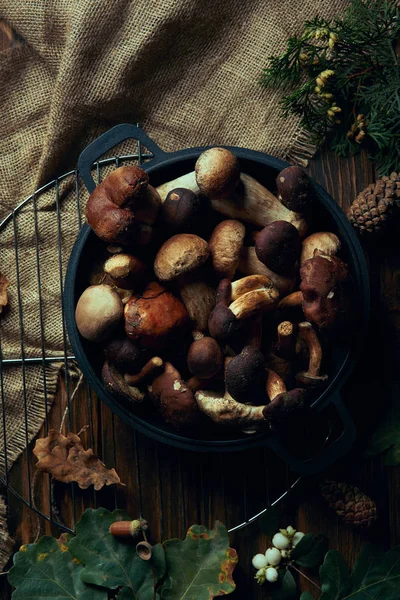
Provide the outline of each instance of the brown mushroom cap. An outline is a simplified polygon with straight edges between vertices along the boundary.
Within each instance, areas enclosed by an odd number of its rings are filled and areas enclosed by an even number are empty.
[[[310,207],[311,202],[310,189],[310,180],[307,174],[301,167],[295,166],[289,166],[281,171],[278,175],[276,179],[277,188],[278,192],[278,196],[281,201],[289,210],[301,213],[307,211]]]
[[[125,306],[125,330],[129,338],[136,340],[143,347],[157,350],[163,348],[174,336],[178,336],[186,330],[189,324],[189,317],[186,309],[182,302],[157,282],[150,282],[141,295],[133,295]]]
[[[225,220],[218,224],[213,231],[209,241],[209,246],[212,257],[213,267],[218,276],[223,277],[232,278],[238,266],[241,252],[243,245],[246,230],[243,224],[236,220]]]
[[[161,207],[161,216],[163,224],[165,224],[169,232],[173,233],[198,231],[199,226],[199,221],[202,222],[206,204],[205,199],[202,199],[191,190],[183,188],[175,188],[170,191]]]
[[[225,375],[226,388],[229,394],[236,400],[240,402],[249,402],[252,404],[262,404],[267,402],[265,387],[266,374],[264,364],[264,356],[260,351],[250,346],[245,346],[241,352],[230,361],[226,368]]]
[[[266,405],[263,410],[264,417],[268,422],[271,430],[279,432],[283,431],[288,427],[298,422],[299,418],[305,416],[306,401],[306,390],[299,388],[295,388],[290,391],[284,392],[276,396],[273,401]]]
[[[201,379],[207,379],[211,378],[215,375],[222,369],[223,361],[223,356],[221,348],[215,339],[205,335],[204,337],[193,342],[189,349],[187,358],[188,368],[193,375]]]
[[[265,226],[262,231],[257,234],[255,246],[256,253],[259,260],[274,272],[285,275],[293,273],[296,268],[300,253],[300,239],[297,229],[290,223],[286,221],[275,221]]]
[[[115,366],[120,373],[135,373],[139,372],[148,357],[147,353],[127,337],[121,337],[108,341],[104,347],[104,354],[109,363]]]
[[[157,277],[160,281],[171,281],[183,275],[196,269],[200,266],[208,259],[210,252],[207,242],[203,239],[193,234],[188,234],[184,233],[175,235],[169,239],[162,245],[157,254],[154,263],[154,270]]]
[[[303,240],[301,250],[301,258],[300,262],[302,266],[305,261],[312,258],[315,252],[328,256],[336,255],[339,251],[341,247],[340,239],[332,232],[317,232],[312,234]]]
[[[123,316],[123,304],[117,292],[107,285],[102,284],[88,287],[82,294],[79,299],[76,307],[75,316],[76,324],[79,332],[86,340],[99,342],[105,340],[111,336],[120,322]]]
[[[215,147],[207,150],[202,153],[197,160],[195,168],[197,184],[202,194],[209,197],[225,198],[232,194],[238,185],[240,177],[240,170],[238,160],[232,152],[224,148]]]

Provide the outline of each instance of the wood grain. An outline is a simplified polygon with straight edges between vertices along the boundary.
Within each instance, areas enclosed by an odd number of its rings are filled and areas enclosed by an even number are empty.
[[[29,495],[27,474],[28,464],[35,489],[31,499],[40,510],[56,518],[58,511],[63,522],[71,527],[83,509],[91,506],[122,507],[134,517],[141,515],[149,521],[151,541],[183,536],[188,526],[196,522],[211,526],[216,518],[232,527],[264,507],[280,495],[293,480],[293,476],[281,460],[266,450],[229,454],[198,454],[167,447],[136,433],[122,422],[83,385],[75,400],[71,417],[71,430],[78,432],[84,424],[91,426],[82,436],[84,443],[98,453],[109,467],[115,467],[125,485],[95,493],[51,482],[47,475],[41,474],[34,479],[35,468],[31,452],[23,455],[12,472],[11,481],[16,490],[27,499]],[[318,491],[318,478],[306,480],[281,504],[282,526],[290,524],[304,531],[324,532],[329,538],[331,547],[340,550],[351,565],[364,542],[371,540],[386,546],[400,543],[400,469],[383,467],[382,458],[366,459],[363,453],[363,444],[378,413],[382,410],[382,377],[388,386],[399,377],[400,338],[399,297],[399,252],[389,240],[383,240],[380,245],[365,248],[371,275],[372,297],[372,314],[370,331],[364,353],[345,391],[346,402],[352,407],[360,434],[360,443],[346,460],[335,466],[327,475],[357,484],[377,500],[380,524],[368,532],[359,532],[343,524],[323,502]],[[374,179],[374,170],[364,154],[344,160],[322,150],[310,163],[309,174],[328,191],[346,211],[356,194]],[[264,599],[267,593],[254,582],[254,571],[250,563],[253,554],[265,550],[267,543],[256,524],[231,535],[231,544],[238,550],[240,561],[234,577],[239,587],[231,599]],[[57,530],[9,493],[10,527],[17,544],[34,540],[41,534],[57,534]],[[65,382],[60,380],[58,404],[50,415],[48,426],[59,428],[66,400]],[[7,25],[0,23],[0,52],[16,42]],[[4,578],[0,578],[0,599],[4,600],[11,595]],[[315,593],[315,588],[302,578],[301,587]],[[70,394],[77,382],[70,381]],[[71,501],[72,493],[75,499],[74,507]]]

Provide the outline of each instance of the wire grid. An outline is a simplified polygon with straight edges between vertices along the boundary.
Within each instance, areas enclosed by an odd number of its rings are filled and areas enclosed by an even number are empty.
[[[77,385],[84,386],[89,418],[87,447],[93,447],[94,437],[93,413],[99,409],[99,402],[94,396],[87,382],[82,382],[76,369],[75,356],[70,352],[65,322],[63,299],[61,303],[62,331],[62,352],[48,356],[44,332],[45,326],[41,294],[42,282],[39,222],[38,217],[38,199],[46,192],[54,193],[54,209],[57,219],[58,241],[57,245],[59,292],[63,298],[64,274],[63,265],[65,261],[62,248],[62,185],[66,180],[73,181],[74,193],[67,197],[70,207],[74,203],[77,219],[77,234],[83,222],[79,173],[75,170],[71,170],[60,177],[49,182],[19,204],[0,224],[0,236],[6,226],[12,224],[14,235],[14,243],[19,322],[20,328],[20,355],[7,358],[3,358],[2,338],[0,334],[0,386],[2,406],[4,474],[0,476],[0,482],[19,500],[51,524],[66,531],[72,531],[79,516],[77,508],[76,495],[81,492],[74,483],[63,484],[63,494],[68,497],[72,506],[72,518],[66,525],[60,512],[53,483],[48,475],[48,499],[46,510],[35,502],[35,487],[37,474],[32,459],[32,442],[29,438],[29,416],[27,392],[27,369],[29,365],[40,365],[45,384],[43,397],[45,416],[42,432],[45,436],[58,418],[59,430],[73,431],[73,403]],[[39,356],[25,356],[24,316],[20,275],[21,259],[19,248],[18,220],[22,210],[28,206],[32,211],[35,227],[35,269],[39,294],[39,308],[38,315],[41,331],[41,350]],[[20,367],[24,405],[23,424],[25,431],[25,448],[18,462],[22,475],[16,484],[11,475],[8,462],[6,420],[4,399],[7,392],[4,374],[9,367]],[[285,484],[277,495],[270,497],[265,463],[262,468],[265,472],[267,494],[262,508],[250,517],[247,506],[246,492],[244,488],[244,511],[236,523],[226,523],[231,526],[229,531],[234,531],[249,525],[266,511],[268,506],[276,504],[294,488],[300,479],[288,470],[284,478]],[[102,159],[93,165],[99,183],[107,168],[133,162],[141,164],[153,158],[153,154],[142,148],[137,141],[137,152]],[[61,411],[52,406],[46,382],[48,364],[59,364],[65,385],[64,404]],[[140,516],[142,516],[141,476],[138,457],[138,436],[133,430],[134,457]],[[117,443],[116,422],[118,418],[111,414],[111,435],[108,441],[107,456],[113,455],[115,461]],[[182,466],[179,459],[178,467],[181,492],[181,496],[184,488]],[[91,490],[91,505],[98,506],[98,493]],[[116,485],[114,489],[114,507],[119,506]],[[224,490],[223,460],[220,455],[222,484]],[[157,444],[157,461],[159,478],[159,449]],[[184,513],[182,517],[184,524],[187,520]],[[99,456],[103,460],[102,452],[98,452]],[[160,519],[162,519],[162,510],[160,506]],[[203,471],[201,475],[203,487]]]

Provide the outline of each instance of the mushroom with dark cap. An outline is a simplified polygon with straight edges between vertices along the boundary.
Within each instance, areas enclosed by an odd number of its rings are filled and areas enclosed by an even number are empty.
[[[140,348],[132,341],[127,337],[118,337],[107,342],[104,347],[105,358],[109,361],[110,364],[114,365],[119,372],[124,373],[131,373],[131,374],[139,372],[146,360],[146,351]]]
[[[192,343],[188,351],[187,360],[188,367],[193,376],[195,376],[201,379],[209,379],[213,377],[222,369],[223,363],[223,353],[218,343],[214,338],[207,336],[203,336]]]
[[[183,232],[188,233],[193,232],[198,230],[204,219],[205,211],[207,204],[206,200],[200,197],[190,189],[180,188],[175,188],[170,191],[161,206],[161,217],[163,225],[165,225],[169,234],[175,234]]]
[[[264,356],[259,350],[251,346],[247,346],[242,349],[241,353],[234,357],[226,367],[225,378],[226,389],[231,396],[236,400],[240,402],[250,402],[254,405],[266,403],[265,386],[265,377]]]
[[[307,387],[318,387],[327,382],[329,376],[320,374],[322,357],[322,349],[317,335],[312,325],[308,322],[303,322],[298,324],[299,335],[303,339],[307,346],[309,355],[309,363],[308,370],[297,373],[296,378],[296,382],[301,385]]]
[[[273,431],[280,432],[298,422],[298,418],[306,416],[304,414],[306,395],[306,391],[301,388],[297,388],[287,391],[284,383],[280,376],[272,370],[267,369],[266,390],[267,394],[270,399],[270,403],[265,406],[263,410],[264,417]]]
[[[279,200],[290,210],[300,213],[308,212],[311,204],[310,183],[310,179],[304,170],[298,166],[289,166],[281,171],[277,176],[276,181]]]
[[[244,246],[242,250],[238,266],[238,270],[245,275],[252,275],[259,274],[268,277],[278,289],[282,296],[291,292],[295,283],[295,278],[293,275],[285,276],[276,273],[266,266],[257,258],[256,251],[254,246]]]
[[[209,316],[208,325],[210,335],[217,340],[221,342],[226,342],[230,338],[238,331],[242,324],[235,316],[229,308],[231,297],[231,283],[229,279],[222,279],[217,288],[216,303],[215,307]]]
[[[332,328],[340,316],[348,314],[348,297],[347,288],[349,281],[349,268],[341,259],[335,256],[328,256],[317,254],[303,264],[300,270],[301,283],[300,287],[303,297],[303,311],[306,319],[320,328]]]
[[[152,384],[148,387],[151,398],[160,412],[164,420],[177,430],[193,427],[199,421],[200,413],[192,391],[189,387],[182,379],[180,374],[171,363],[166,362],[164,372],[153,380]]]
[[[297,230],[292,224],[285,221],[275,221],[266,225],[263,230],[256,234],[255,250],[258,259],[271,270],[276,273],[284,275],[291,275],[296,270],[300,254],[300,238]]]

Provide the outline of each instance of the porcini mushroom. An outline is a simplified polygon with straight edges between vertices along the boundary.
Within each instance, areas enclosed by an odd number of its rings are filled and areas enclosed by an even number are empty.
[[[238,265],[241,252],[246,231],[244,225],[238,221],[234,220],[225,220],[218,224],[212,232],[209,242],[209,246],[212,258],[213,267],[217,275],[222,278],[224,277],[232,279]]]
[[[124,373],[137,373],[143,367],[143,360],[146,360],[146,352],[141,349],[132,341],[126,337],[120,337],[110,340],[104,347],[104,354],[109,363],[114,365],[119,372]]]
[[[315,253],[322,254],[326,256],[331,256],[335,255],[340,251],[341,243],[338,237],[333,232],[316,232],[304,239],[302,243],[301,252],[300,264],[303,265],[305,261],[312,258]]]
[[[201,379],[209,379],[213,377],[222,369],[223,363],[223,353],[218,343],[214,338],[207,336],[203,336],[203,337],[194,341],[191,345],[188,352],[187,359],[188,368],[193,375]]]
[[[240,173],[239,162],[235,155],[229,150],[224,148],[214,147],[203,152],[196,161],[195,169],[196,181],[201,193],[210,198],[215,197],[226,198],[234,192],[239,183]]]
[[[335,256],[328,256],[317,254],[304,263],[300,270],[301,283],[300,287],[303,297],[303,311],[306,319],[320,328],[324,329],[333,327],[340,316],[345,315],[348,308],[347,304],[348,300],[347,288],[349,281],[349,268],[341,259]]]
[[[276,178],[278,197],[281,201],[288,209],[299,213],[303,213],[309,210],[311,204],[310,183],[310,179],[304,170],[298,166],[289,166],[281,171]]]
[[[169,233],[176,234],[182,232],[188,233],[197,231],[202,223],[207,203],[204,198],[201,198],[191,190],[183,188],[175,188],[170,191],[167,196],[161,207],[161,217],[163,225],[165,225]]]
[[[147,243],[152,235],[152,225],[156,219],[161,201],[158,192],[148,184],[149,180],[148,174],[138,166],[124,166],[116,169],[105,178],[102,183],[97,186],[90,196],[86,206],[86,220],[99,238],[108,243],[117,244]]]
[[[79,299],[76,307],[75,316],[76,325],[80,334],[86,339],[90,341],[100,342],[105,340],[111,336],[121,321],[123,316],[123,304],[118,294],[108,285],[101,284],[90,286],[85,289]]]
[[[158,408],[165,421],[176,429],[193,427],[198,421],[200,413],[192,391],[185,383],[182,379],[180,374],[171,363],[166,361],[164,371],[162,374],[155,378],[149,388],[150,397]]]
[[[172,339],[184,333],[189,325],[189,316],[183,303],[170,292],[156,282],[150,282],[142,294],[138,295],[133,295],[125,306],[124,312],[126,333],[130,339],[135,340],[143,347],[157,350],[161,349]]]
[[[245,293],[262,288],[266,288],[274,285],[271,279],[265,275],[260,274],[256,274],[247,276],[232,282],[231,287],[232,287],[231,294],[231,300],[234,301]]]
[[[114,366],[107,361],[105,361],[102,370],[102,380],[106,389],[112,393],[126,400],[138,403],[143,401],[146,395],[136,386],[129,385],[125,380],[123,374],[118,371]]]
[[[285,384],[281,377],[273,371],[269,369],[267,370],[266,391],[271,402],[264,407],[263,412],[264,417],[267,421],[272,431],[280,432],[285,428],[290,426],[298,422],[299,417],[304,416],[306,392],[303,388],[297,388],[287,391]]]
[[[163,282],[169,282],[198,268],[208,259],[210,252],[207,242],[198,236],[192,234],[185,233],[178,234],[170,238],[162,245],[157,254],[154,263],[154,269],[157,279]]]
[[[245,346],[239,355],[233,358],[226,367],[225,374],[226,391],[236,400],[240,402],[250,402],[254,404],[266,403],[265,388],[265,379],[264,356],[259,350],[250,346]]]
[[[274,272],[283,275],[291,275],[295,272],[299,258],[300,252],[300,238],[297,230],[292,224],[285,221],[275,221],[265,226],[256,236],[255,249],[257,257],[260,261]]]
[[[328,377],[327,375],[320,375],[322,356],[322,349],[317,335],[311,324],[307,322],[298,323],[299,336],[303,339],[307,346],[309,354],[309,363],[308,370],[297,373],[296,378],[297,383],[306,387],[317,387],[323,384],[327,381]]]
[[[229,308],[231,297],[231,283],[229,279],[222,279],[217,289],[216,304],[209,317],[208,324],[209,331],[211,336],[221,342],[226,342],[238,331],[242,324],[235,316]]]
[[[104,264],[104,272],[107,277],[106,283],[111,283],[119,288],[131,290],[141,284],[143,276],[146,270],[146,265],[138,258],[129,254],[123,253],[115,253]]]
[[[206,281],[193,279],[185,277],[179,285],[179,293],[182,301],[186,308],[193,325],[196,329],[203,332],[207,330],[209,317],[215,305],[216,297],[216,291]]]
[[[281,296],[285,296],[291,292],[295,283],[295,278],[292,276],[286,276],[280,275],[274,272],[262,263],[257,257],[254,246],[244,246],[239,260],[238,270],[245,275],[252,275],[257,274],[264,275],[270,279],[278,289]]]

